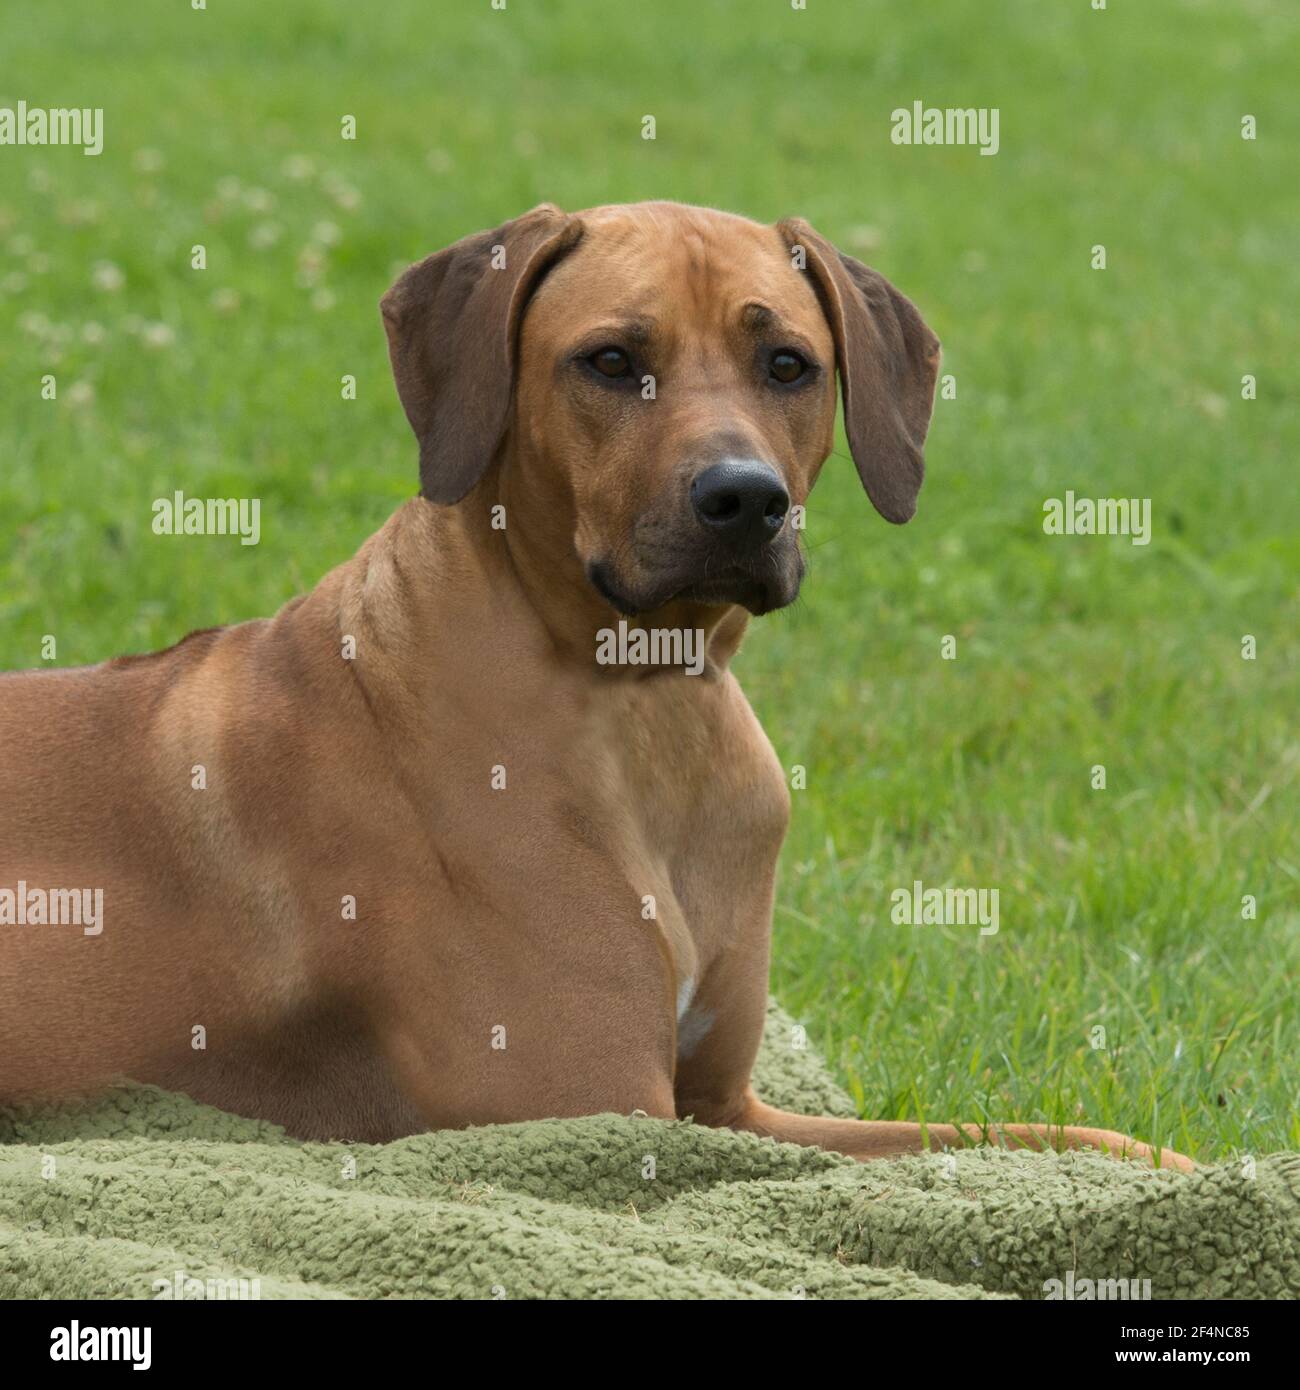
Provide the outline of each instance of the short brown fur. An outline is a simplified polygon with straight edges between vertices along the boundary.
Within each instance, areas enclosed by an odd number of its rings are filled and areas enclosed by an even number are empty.
[[[548,206],[440,252],[404,275],[382,305],[399,393],[421,446],[421,493],[313,590],[270,619],[202,633],[150,659],[0,677],[0,885],[102,886],[105,930],[0,925],[0,1100],[85,1094],[127,1075],[319,1139],[387,1140],[425,1128],[639,1109],[875,1158],[978,1137],[979,1129],[802,1117],[763,1105],[749,1085],[765,1011],[774,872],[791,805],[783,771],[729,668],[749,618],[793,599],[804,567],[791,524],[749,565],[718,562],[690,518],[691,481],[707,463],[741,454],[778,472],[793,506],[803,504],[833,443],[837,368],[854,459],[874,505],[895,523],[915,510],[939,346],[908,299],[795,219],[771,228],[719,212],[656,202],[566,215]],[[596,664],[594,642],[620,612],[645,625],[704,631],[704,672]],[[656,398],[596,381],[581,354],[616,332],[637,343]],[[1015,1125],[994,1132],[1011,1145],[1091,1145],[1151,1157],[1145,1146],[1107,1131]],[[813,366],[801,389],[775,390],[755,367],[776,344],[797,345]],[[693,1039],[677,1033],[684,989]]]

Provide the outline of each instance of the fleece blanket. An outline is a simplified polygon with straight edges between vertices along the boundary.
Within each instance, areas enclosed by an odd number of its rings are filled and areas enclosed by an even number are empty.
[[[756,1298],[941,1299],[1136,1297],[1282,1298],[1300,1296],[1300,1153],[1226,1163],[1184,1176],[1084,1153],[1061,1155],[975,1149],[862,1165],[833,1155],[694,1125],[615,1115],[424,1134],[385,1145],[303,1144],[270,1125],[222,1113],[150,1087],[128,1087],[79,1109],[0,1111],[0,1296],[8,1298]],[[771,1102],[811,1113],[854,1113],[813,1053],[794,1047],[791,1021],[773,1007],[756,1077]]]

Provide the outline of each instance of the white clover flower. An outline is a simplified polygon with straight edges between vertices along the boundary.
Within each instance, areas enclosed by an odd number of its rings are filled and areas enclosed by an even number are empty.
[[[308,244],[299,251],[297,282],[300,287],[310,288],[319,282],[325,266],[325,257],[319,246]]]
[[[354,211],[360,204],[361,200],[359,192],[334,172],[328,172],[321,177],[321,186],[337,205],[346,211]]]
[[[125,275],[117,265],[107,261],[100,261],[95,264],[92,271],[92,282],[95,287],[101,290],[112,293],[119,291],[125,285]]]
[[[60,222],[69,226],[77,226],[93,224],[99,220],[101,211],[100,206],[94,199],[76,199],[61,205],[58,214]]]
[[[263,222],[254,227],[249,234],[249,244],[255,249],[266,249],[273,245],[279,240],[282,229],[278,224],[271,222]]]

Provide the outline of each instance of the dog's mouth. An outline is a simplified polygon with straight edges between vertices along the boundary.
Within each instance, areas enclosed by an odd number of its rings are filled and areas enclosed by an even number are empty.
[[[783,605],[774,591],[775,586],[767,580],[757,577],[738,567],[734,567],[695,582],[678,591],[673,598],[696,602],[721,605],[736,604],[759,616]]]
[[[785,567],[772,560],[755,569],[741,564],[733,564],[709,570],[683,584],[679,578],[668,580],[640,594],[623,587],[608,562],[592,562],[587,567],[587,578],[597,593],[619,613],[632,617],[655,611],[674,601],[686,601],[718,606],[739,605],[758,617],[788,605],[797,595],[803,572],[803,561],[796,553],[796,563],[788,574]]]
[[[633,599],[627,597],[615,586],[611,568],[603,562],[593,562],[588,564],[586,572],[589,581],[599,594],[618,612],[627,616],[636,616],[642,610]]]

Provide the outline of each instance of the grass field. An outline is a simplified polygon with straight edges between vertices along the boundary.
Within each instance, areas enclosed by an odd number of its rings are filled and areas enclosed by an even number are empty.
[[[268,613],[349,554],[415,486],[415,449],[390,381],[376,302],[400,264],[546,199],[566,207],[662,196],[773,218],[796,212],[907,291],[942,338],[958,394],[937,404],[918,519],[896,530],[874,516],[840,442],[809,509],[810,575],[797,608],[756,624],[737,668],[782,760],[808,768],[781,868],[774,984],[871,1117],[1089,1119],[1205,1158],[1300,1146],[1300,856],[1298,628],[1300,397],[1296,387],[1300,12],[1289,0],[1109,0],[959,0],[930,4],[770,0],[542,0],[344,3],[150,0],[120,7],[69,0],[0,11],[0,104],[103,106],[106,149],[0,149],[0,668],[39,665],[43,635],[55,634],[60,666],[171,644],[190,629]],[[185,493],[262,498],[262,544],[153,536],[151,500]],[[1001,151],[892,145],[889,112],[914,103],[999,108]],[[889,893],[914,882],[999,888],[1001,930],[892,924]],[[1065,494],[1151,498],[1152,541],[1043,535],[1042,502]],[[342,374],[357,376],[358,400],[340,400]]]

